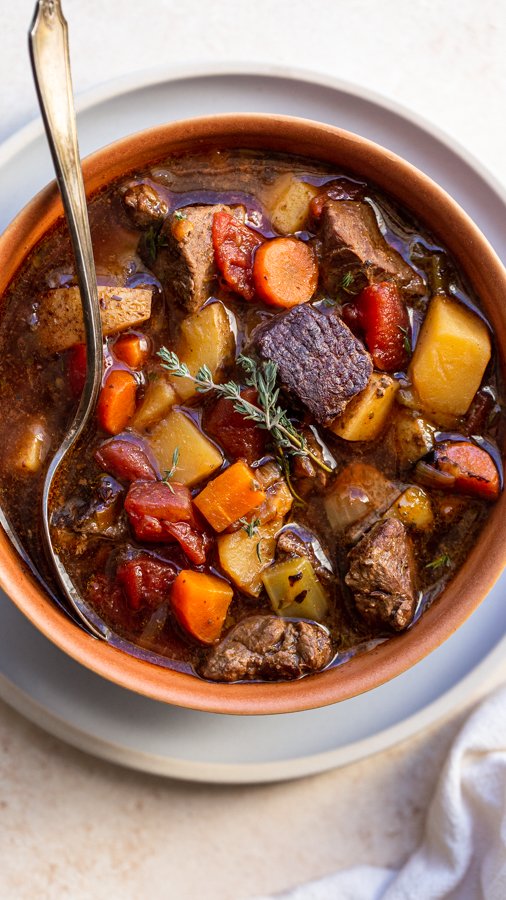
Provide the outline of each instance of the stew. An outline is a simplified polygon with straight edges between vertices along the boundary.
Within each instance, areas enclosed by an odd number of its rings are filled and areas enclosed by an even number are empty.
[[[492,330],[448,252],[429,233],[371,184],[305,159],[244,150],[178,155],[116,181],[89,201],[104,334],[104,378],[92,432],[63,475],[54,498],[53,529],[58,550],[104,633],[130,651],[208,679],[223,681],[291,679],[335,665],[414,624],[465,560],[502,486],[502,397]],[[80,304],[65,227],[59,223],[31,253],[4,296],[0,333],[0,403],[1,502],[39,568],[45,572],[37,513],[46,462],[59,444],[84,383],[86,353]]]

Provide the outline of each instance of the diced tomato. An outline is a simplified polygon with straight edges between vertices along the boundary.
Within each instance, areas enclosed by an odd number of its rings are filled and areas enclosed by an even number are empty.
[[[132,441],[121,439],[113,439],[103,443],[97,450],[94,456],[95,460],[102,469],[120,480],[131,482],[137,481],[152,482],[157,481],[157,473],[146,452],[142,447]]]
[[[119,630],[135,631],[137,627],[135,611],[125,603],[125,596],[119,584],[111,581],[104,575],[96,574],[88,585],[87,598],[90,604],[97,612],[110,626]]]
[[[465,441],[447,441],[438,444],[434,452],[435,465],[439,470],[455,477],[454,490],[463,494],[479,497],[486,500],[496,500],[500,493],[500,484],[499,473],[495,463],[487,451],[471,442]]]
[[[163,543],[177,541],[193,563],[197,565],[204,564],[211,540],[199,529],[192,505],[191,494],[186,486],[172,481],[170,485],[163,482],[139,482],[132,483],[126,498],[124,507],[137,540],[141,541]]]
[[[226,283],[236,292],[248,300],[252,300],[254,295],[253,276],[253,266],[255,251],[264,241],[263,237],[242,223],[225,211],[214,213],[212,231],[212,235],[216,265],[220,271]]]
[[[260,429],[253,421],[249,420],[234,410],[233,404],[225,398],[219,398],[204,416],[204,430],[220,444],[228,455],[234,459],[242,458],[250,464],[261,458],[265,455],[268,436],[267,431]],[[257,404],[257,391],[253,388],[246,388],[241,391],[242,398],[253,404]]]
[[[127,333],[119,336],[114,343],[112,349],[115,357],[123,362],[132,369],[140,369],[149,356],[150,349],[148,340],[143,334]]]
[[[348,325],[358,327],[364,332],[367,348],[371,354],[375,367],[382,371],[398,371],[404,369],[409,360],[409,349],[407,345],[410,339],[410,325],[408,313],[398,287],[392,282],[383,282],[376,284],[372,284],[363,289],[353,302],[343,308],[343,318]]]
[[[69,381],[72,393],[76,398],[80,397],[84,387],[86,376],[87,357],[86,350],[86,346],[83,342],[73,346],[68,352],[67,361]]]
[[[118,567],[116,575],[117,582],[121,587],[131,610],[138,610],[143,607],[155,609],[167,600],[169,589],[177,574],[175,567],[152,558],[146,555],[140,555],[134,559],[123,562]]]

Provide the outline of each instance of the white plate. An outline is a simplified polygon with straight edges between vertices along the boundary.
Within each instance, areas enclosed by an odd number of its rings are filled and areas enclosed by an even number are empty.
[[[226,783],[273,781],[292,778],[338,766],[386,748],[429,725],[470,697],[506,656],[506,579],[504,575],[479,609],[444,645],[403,675],[368,694],[323,709],[282,716],[244,718],[214,715],[170,707],[123,690],[86,670],[59,651],[30,625],[4,595],[0,604],[0,696],[23,714],[60,738],[97,755],[139,769],[179,778]],[[427,125],[414,122],[406,111],[353,87],[310,74],[256,69],[255,74],[238,68],[234,71],[157,73],[109,85],[87,96],[80,105],[79,122],[80,144],[83,155],[123,135],[168,120],[214,112],[247,111],[293,114],[328,122],[358,132],[394,150],[428,173],[454,196],[481,227],[502,258],[506,260],[505,198],[500,187],[475,162]],[[0,228],[4,227],[23,204],[52,177],[51,163],[39,123],[32,123],[0,147]]]

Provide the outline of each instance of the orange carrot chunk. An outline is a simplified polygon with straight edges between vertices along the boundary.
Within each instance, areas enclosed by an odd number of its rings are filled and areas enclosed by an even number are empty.
[[[460,493],[479,497],[486,500],[495,500],[500,494],[500,482],[498,470],[490,454],[480,447],[473,443],[465,441],[448,441],[440,443],[435,451],[435,462],[437,469],[455,477],[453,489]]]
[[[137,382],[133,374],[121,369],[112,369],[107,375],[100,393],[97,408],[97,419],[99,427],[103,430],[113,435],[120,433],[128,424],[134,414],[136,404]]]
[[[227,582],[216,576],[191,570],[181,570],[172,585],[171,602],[172,609],[181,626],[197,640],[210,645],[219,638],[233,595],[233,590]]]
[[[112,349],[115,357],[133,369],[140,369],[149,355],[149,345],[148,340],[144,335],[132,333],[127,333],[122,335],[115,341]]]
[[[316,290],[318,279],[318,268],[314,252],[309,245],[293,237],[277,238],[265,242],[257,249],[253,269],[253,279],[257,295],[267,304],[279,307],[288,308],[309,301]]]
[[[239,460],[228,468],[206,486],[202,492],[194,499],[194,504],[217,532],[221,532],[230,525],[254,509],[260,506],[267,497],[255,479],[255,473],[243,460]]]

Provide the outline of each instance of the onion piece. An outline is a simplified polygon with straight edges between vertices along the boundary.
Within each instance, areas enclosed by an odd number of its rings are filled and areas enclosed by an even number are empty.
[[[416,466],[414,472],[415,479],[418,483],[431,488],[443,490],[452,489],[455,483],[455,476],[445,472],[440,471],[433,466],[423,461],[419,461]]]

